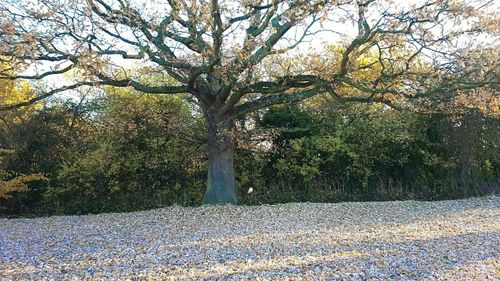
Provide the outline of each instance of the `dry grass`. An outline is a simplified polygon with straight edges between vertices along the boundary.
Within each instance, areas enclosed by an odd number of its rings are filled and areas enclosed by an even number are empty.
[[[238,279],[330,280],[334,279],[365,280],[389,279],[394,280],[436,279],[443,280],[498,280],[500,276],[500,196],[465,200],[434,202],[403,201],[399,202],[318,204],[304,203],[269,206],[224,206],[189,208],[173,207],[142,212],[28,219],[0,220],[0,280],[119,280]]]

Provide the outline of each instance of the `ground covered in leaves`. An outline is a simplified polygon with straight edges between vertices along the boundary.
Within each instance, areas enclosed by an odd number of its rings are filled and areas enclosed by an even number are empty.
[[[464,200],[433,202],[418,202],[412,201],[390,202],[322,204],[303,203],[268,206],[219,206],[190,208],[172,207],[142,212],[24,219],[0,219],[0,280],[108,280],[229,279],[341,280],[390,279],[400,280],[429,279],[450,280],[495,279],[500,277],[500,196]]]

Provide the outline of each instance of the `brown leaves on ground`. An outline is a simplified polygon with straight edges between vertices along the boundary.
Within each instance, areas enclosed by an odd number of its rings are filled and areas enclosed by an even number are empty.
[[[417,202],[413,201],[322,204],[307,203],[253,206],[206,206],[194,208],[173,207],[142,212],[28,219],[0,220],[1,280],[117,280],[216,280],[269,280],[382,280],[468,280],[472,279],[493,280],[498,277],[500,266],[500,253],[497,247],[500,243],[500,197],[489,197],[464,200],[433,202]]]

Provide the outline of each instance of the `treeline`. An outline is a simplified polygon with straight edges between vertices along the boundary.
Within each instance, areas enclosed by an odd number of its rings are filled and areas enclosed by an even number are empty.
[[[379,200],[439,200],[491,194],[500,191],[500,120],[485,116],[478,110],[468,110],[456,115],[424,114],[397,111],[378,104],[341,104],[319,98],[299,104],[288,104],[260,111],[238,122],[236,170],[239,201],[243,204],[267,204],[303,201],[321,202]],[[73,100],[54,100],[26,108],[0,113],[0,211],[2,215],[78,214],[138,210],[177,204],[184,205],[200,205],[204,193],[207,167],[205,125],[199,110],[183,96],[148,95],[108,89],[105,94]]]

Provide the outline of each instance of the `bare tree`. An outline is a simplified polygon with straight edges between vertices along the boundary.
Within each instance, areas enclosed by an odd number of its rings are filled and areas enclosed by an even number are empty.
[[[498,84],[498,18],[493,1],[416,0],[413,4],[394,4],[390,1],[360,0],[227,0],[165,0],[161,1],[97,0],[40,0],[36,1],[4,0],[0,6],[0,56],[7,64],[28,67],[30,74],[14,75],[10,69],[0,70],[1,79],[17,79],[38,80],[73,72],[73,84],[56,83],[55,87],[39,93],[35,98],[17,104],[0,106],[0,111],[28,105],[58,93],[82,86],[101,86],[130,87],[141,92],[153,94],[190,94],[202,110],[207,121],[209,166],[205,203],[237,203],[233,162],[235,148],[234,119],[250,112],[277,104],[303,100],[320,94],[329,95],[344,101],[363,102],[382,102],[393,107],[416,107],[407,99],[418,100],[421,105],[434,104],[440,95]],[[336,39],[336,47],[310,48],[321,44],[319,40],[328,36]],[[132,76],[126,69],[127,61],[141,62],[138,71]],[[164,74],[169,79],[142,79],[150,73]]]

